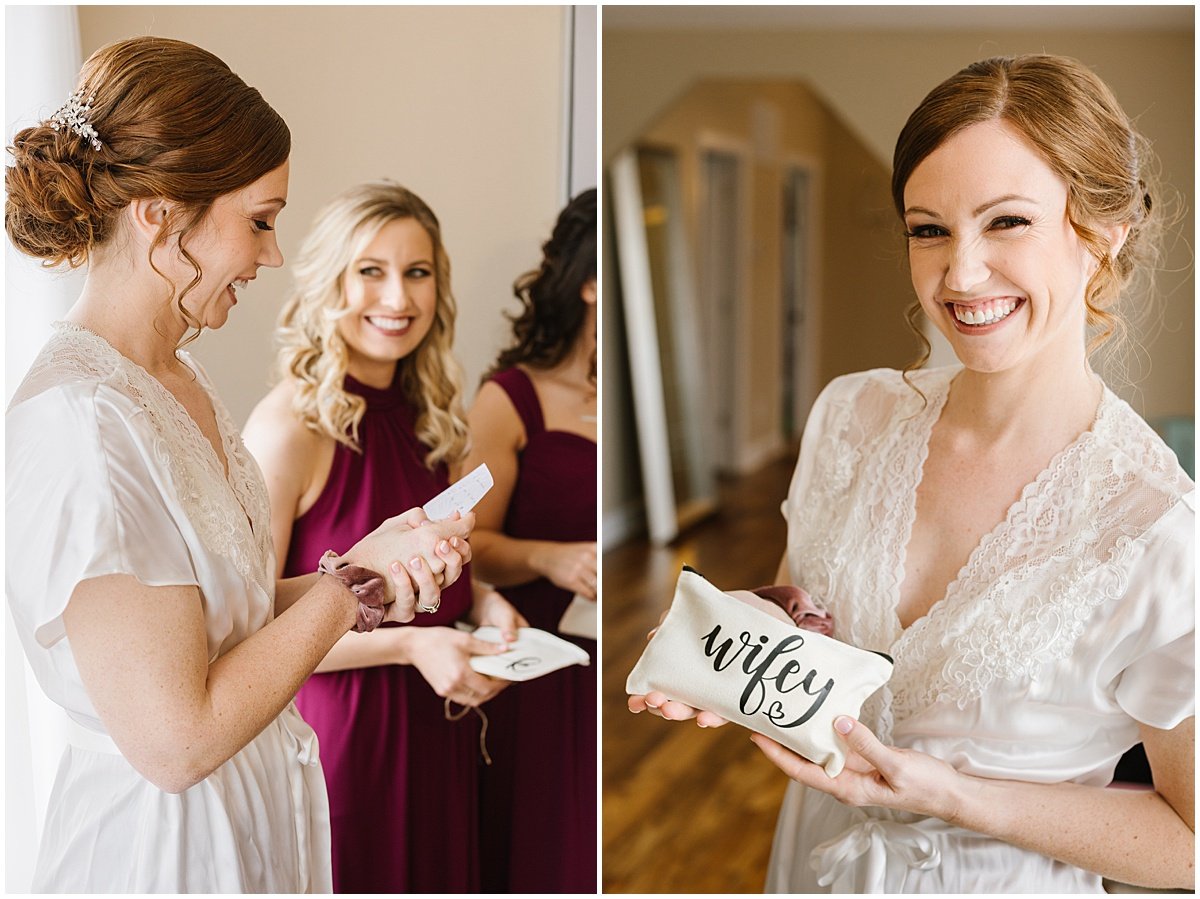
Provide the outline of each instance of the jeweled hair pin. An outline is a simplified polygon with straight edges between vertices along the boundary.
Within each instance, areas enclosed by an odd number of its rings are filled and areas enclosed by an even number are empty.
[[[90,143],[94,150],[100,150],[102,145],[94,128],[88,118],[95,95],[90,96],[84,101],[84,92],[82,88],[72,93],[64,104],[51,116],[51,126],[53,130],[58,131],[64,128],[69,128]]]

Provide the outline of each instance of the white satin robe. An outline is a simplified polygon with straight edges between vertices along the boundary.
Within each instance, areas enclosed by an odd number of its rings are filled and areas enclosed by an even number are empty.
[[[1139,740],[1138,722],[1167,730],[1194,714],[1194,486],[1166,445],[1125,403],[1106,389],[1093,427],[1055,457],[981,543],[931,612],[903,631],[895,611],[927,443],[957,366],[914,373],[928,405],[894,371],[879,370],[838,378],[825,389],[812,410],[784,511],[787,522],[790,577],[830,609],[837,637],[860,647],[888,652],[897,662],[891,681],[865,703],[861,718],[886,743],[927,752],[974,776],[1044,783],[1109,784],[1118,758]],[[931,819],[872,808],[857,810],[792,782],[780,812],[767,879],[767,892],[1100,892],[1100,877],[1047,857]]]
[[[202,597],[210,660],[215,660],[272,619],[274,599],[274,567],[265,484],[200,366],[182,353],[212,397],[229,467],[229,479],[211,445],[167,390],[95,334],[61,323],[15,395],[6,417],[6,592],[30,665],[42,689],[69,717],[70,744],[62,755],[50,800],[33,885],[35,892],[330,892],[329,807],[314,734],[291,704],[252,741],[202,782],[179,794],[167,794],[139,775],[109,739],[78,674],[61,616],[77,583],[103,574],[127,574],[150,586],[196,585]]]

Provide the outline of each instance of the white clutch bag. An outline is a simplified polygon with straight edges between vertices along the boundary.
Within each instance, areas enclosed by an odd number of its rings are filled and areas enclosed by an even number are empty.
[[[628,677],[625,690],[631,695],[658,691],[694,707],[707,710],[775,740],[822,767],[830,777],[838,776],[845,764],[844,748],[831,725],[842,714],[858,718],[863,702],[889,679],[894,664],[883,654],[862,650],[815,632],[803,630],[749,604],[726,595],[690,568],[683,568],[669,612]]]
[[[469,663],[474,670],[482,674],[511,681],[527,681],[575,664],[587,666],[591,663],[588,654],[584,649],[543,630],[524,627],[517,630],[517,638],[508,651],[497,655],[472,656]],[[482,640],[499,643],[502,639],[498,627],[481,627],[473,630],[473,635]]]

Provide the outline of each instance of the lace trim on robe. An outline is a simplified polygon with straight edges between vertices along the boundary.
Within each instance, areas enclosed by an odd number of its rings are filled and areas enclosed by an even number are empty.
[[[838,637],[861,647],[889,652],[897,663],[891,682],[866,703],[861,717],[887,742],[896,723],[937,702],[955,702],[960,708],[979,698],[996,680],[1036,679],[1046,663],[1068,657],[1096,607],[1124,594],[1137,541],[1185,495],[1191,485],[1169,449],[1129,407],[1106,388],[1094,426],[1056,456],[973,552],[941,601],[904,632],[895,611],[915,509],[915,494],[933,428],[957,368],[916,373],[927,405],[893,372],[870,372],[846,378],[833,387],[811,479],[792,514],[793,532],[788,561],[794,576],[834,614]]]
[[[137,403],[147,414],[154,433],[153,449],[155,460],[169,472],[180,502],[197,533],[208,550],[231,561],[243,579],[260,587],[269,599],[274,599],[274,565],[269,523],[269,508],[264,479],[202,367],[185,351],[178,352],[181,360],[195,372],[212,403],[229,470],[228,476],[212,445],[176,398],[157,380],[94,333],[73,323],[57,322],[54,335],[40,353],[12,401],[14,406],[55,386],[72,381],[101,382]]]

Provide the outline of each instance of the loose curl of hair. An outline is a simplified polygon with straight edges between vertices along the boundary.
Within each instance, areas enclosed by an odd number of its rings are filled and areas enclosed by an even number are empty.
[[[49,266],[81,267],[112,236],[119,214],[136,198],[161,198],[175,202],[148,251],[150,267],[170,284],[172,299],[186,323],[197,330],[183,344],[199,336],[201,324],[183,305],[185,296],[201,282],[203,270],[184,245],[217,198],[244,187],[283,164],[290,156],[291,138],[287,125],[271,106],[216,56],[194,45],[166,38],[137,37],[108,44],[91,55],[80,71],[76,86],[94,100],[87,118],[98,133],[101,147],[98,151],[71,129],[54,130],[48,120],[18,132],[8,150],[15,162],[6,169],[6,231],[15,247]],[[179,292],[154,263],[152,254],[172,237],[178,237],[180,253],[195,271],[192,280]]]
[[[564,359],[578,339],[586,318],[586,307],[581,298],[582,287],[596,278],[596,189],[582,191],[560,213],[550,238],[542,247],[543,257],[540,267],[518,277],[512,290],[522,306],[521,312],[507,316],[513,324],[514,343],[500,353],[495,364],[484,378],[522,362],[536,368],[552,368]],[[593,353],[589,378],[594,384],[596,360]]]
[[[1066,184],[1068,221],[1099,267],[1085,287],[1087,324],[1096,331],[1088,346],[1089,354],[1115,335],[1118,345],[1127,332],[1127,322],[1113,310],[1123,291],[1139,271],[1148,278],[1158,260],[1160,217],[1156,211],[1154,161],[1149,142],[1137,132],[1109,88],[1095,73],[1074,59],[1049,54],[990,58],[971,64],[933,89],[910,116],[895,145],[891,190],[897,214],[903,219],[905,186],[916,167],[949,138],[971,125],[1000,119],[1013,125]],[[905,316],[923,348],[917,360],[905,368],[905,376],[927,363],[931,347],[918,326],[921,308],[918,300]],[[1101,230],[1112,225],[1130,225],[1124,245],[1115,254]]]
[[[416,410],[416,435],[430,450],[424,461],[428,468],[459,461],[465,454],[469,435],[462,404],[462,370],[451,351],[457,307],[450,288],[450,263],[442,242],[439,222],[430,207],[418,196],[393,181],[380,181],[357,185],[336,196],[319,213],[293,264],[293,291],[281,311],[277,333],[277,376],[294,384],[293,410],[307,427],[361,453],[357,430],[366,409],[365,400],[343,389],[349,363],[349,350],[337,324],[348,310],[344,283],[352,263],[386,224],[399,219],[413,219],[427,232],[433,245],[437,308],[430,330],[415,351],[398,362],[398,375],[405,397]]]

